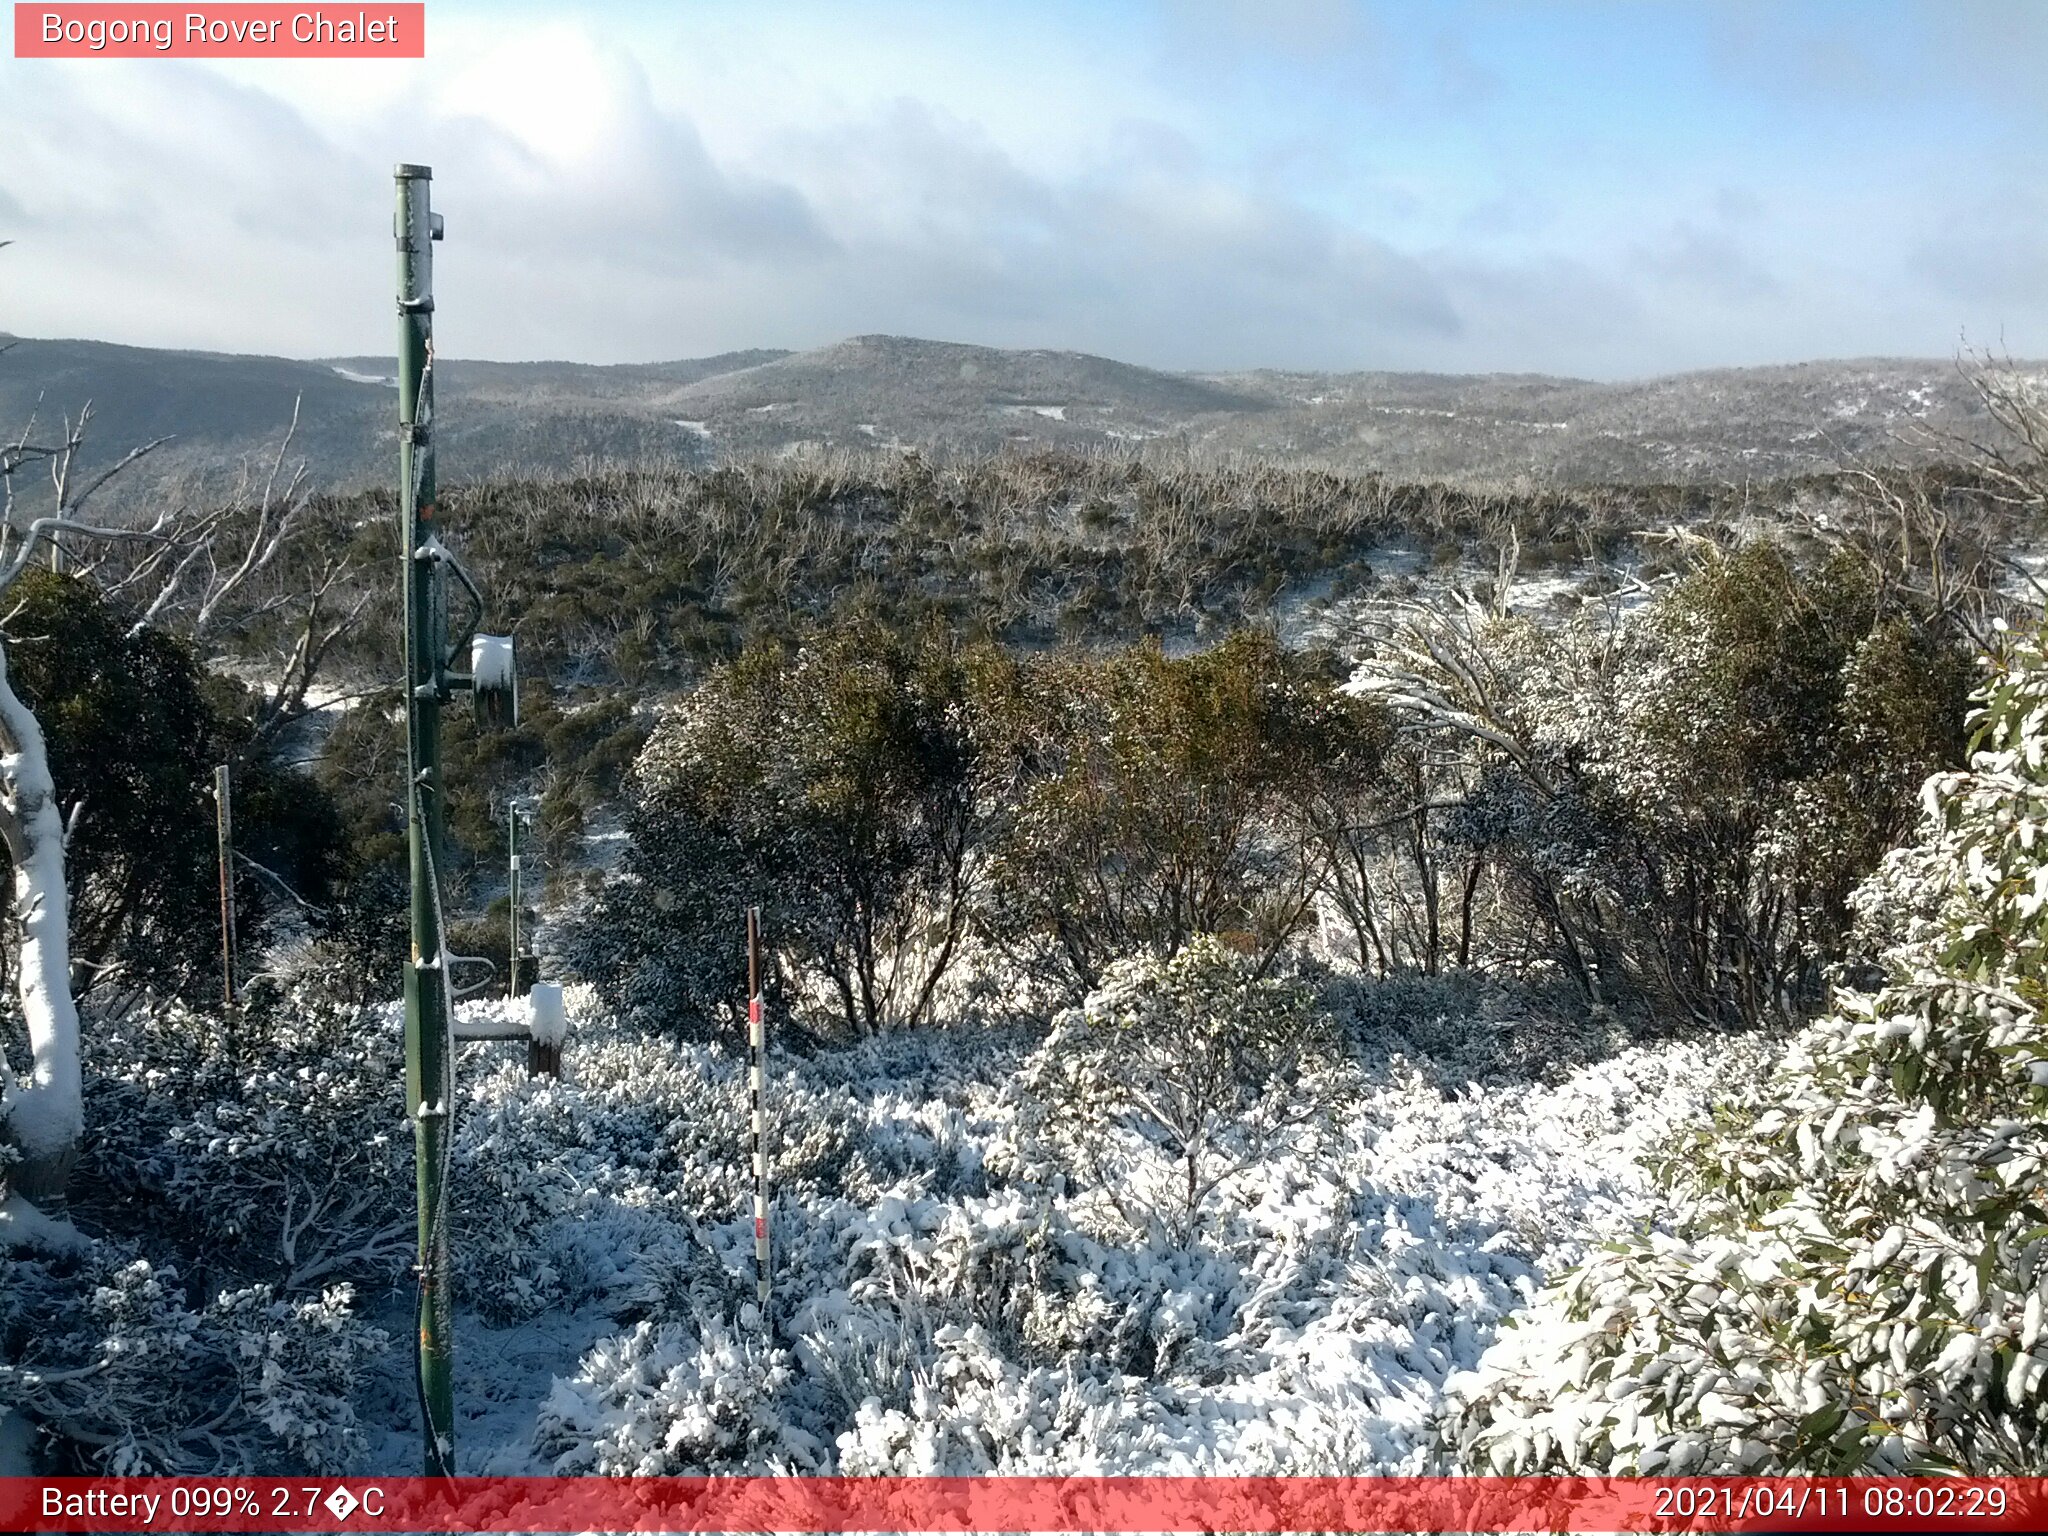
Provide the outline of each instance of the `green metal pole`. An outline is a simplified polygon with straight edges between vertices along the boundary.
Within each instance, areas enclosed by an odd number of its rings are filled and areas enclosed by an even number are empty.
[[[440,710],[448,692],[443,560],[436,528],[432,358],[432,241],[440,236],[439,220],[429,209],[430,168],[401,164],[395,169],[398,270],[400,416],[400,514],[406,621],[404,626],[409,788],[407,796],[412,945],[404,983],[407,1106],[415,1128],[419,1247],[418,1367],[427,1475],[454,1474],[452,1359],[447,1192],[450,1119],[453,1099],[450,1009],[438,884],[444,817],[440,753]]]

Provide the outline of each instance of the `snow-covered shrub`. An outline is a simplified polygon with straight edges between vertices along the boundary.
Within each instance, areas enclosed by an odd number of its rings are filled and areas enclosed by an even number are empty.
[[[0,1405],[82,1448],[99,1470],[120,1475],[342,1470],[363,1445],[351,1398],[366,1360],[386,1348],[385,1335],[356,1318],[347,1285],[307,1298],[284,1299],[265,1286],[222,1292],[197,1309],[188,1304],[180,1276],[108,1241],[59,1255],[10,1260],[9,1282],[0,1295]]]
[[[856,1475],[1076,1469],[1117,1465],[1117,1419],[1138,1416],[1147,1389],[1173,1397],[1230,1374],[1215,1342],[1236,1325],[1238,1265],[1152,1241],[1134,1250],[1101,1243],[1076,1228],[1061,1205],[1040,1194],[1012,1192],[954,1203],[888,1198],[866,1214],[841,1204],[826,1219],[837,1229],[822,1246],[791,1252],[789,1266],[805,1272],[823,1255],[838,1286],[808,1289],[790,1324],[797,1361],[822,1402],[811,1405],[837,1443],[840,1471]]]
[[[1648,1235],[1595,1258],[1463,1383],[1454,1440],[1472,1462],[1504,1470],[1583,1466],[1641,1472],[2037,1471],[2048,1453],[2048,1196],[2048,1024],[2041,1012],[2048,971],[2048,657],[2038,636],[2013,646],[1982,692],[1971,769],[1930,779],[1919,840],[1891,855],[1857,896],[1868,930],[1888,937],[1880,989],[1837,993],[1833,1012],[1797,1036],[1769,1080],[1737,1098],[1670,1168],[1684,1211],[1676,1235]]]
[[[622,1173],[603,1198],[566,1206],[533,1228],[537,1252],[630,1247],[594,1299],[626,1326],[572,1377],[542,1424],[536,1467],[733,1469],[760,1462],[844,1473],[1187,1473],[1424,1470],[1443,1379],[1476,1363],[1501,1320],[1534,1297],[1545,1273],[1582,1259],[1589,1244],[1660,1210],[1634,1155],[1699,1109],[1725,1072],[1749,1070],[1739,1043],[1638,1049],[1575,1071],[1559,1086],[1508,1080],[1445,1091],[1393,1058],[1321,1064],[1309,1089],[1327,1107],[1315,1134],[1284,1139],[1207,1204],[1187,1240],[1104,1218],[1093,1174],[1045,1145],[1042,1102],[1024,1088],[1015,1045],[935,1030],[777,1063],[789,1115],[838,1118],[850,1155],[780,1191],[773,1213],[773,1314],[789,1358],[706,1364],[732,1340],[759,1340],[746,1179],[694,1216],[664,1194],[677,1166],[645,1139],[615,1138]],[[603,1077],[583,1085],[601,1102],[611,1080],[639,1080],[658,1098],[737,1069],[721,1052],[584,1028]],[[604,1157],[602,1134],[589,1147],[541,1151],[547,1180],[601,1182],[582,1159]],[[482,1102],[578,1088],[536,1088],[514,1075],[481,1078],[467,1115],[483,1125]],[[742,1118],[694,1133],[743,1148]],[[1129,1156],[1175,1172],[1132,1131]]]
[[[632,1261],[643,1254],[667,1265],[679,1262],[688,1240],[687,1192],[701,1171],[679,1162],[664,1138],[659,1105],[635,1106],[621,1094],[546,1082],[530,1083],[514,1067],[478,1084],[457,1124],[452,1218],[463,1236],[455,1255],[458,1286],[486,1318],[503,1323],[621,1292],[641,1283]]]
[[[296,1290],[339,1277],[395,1274],[411,1257],[414,1226],[411,1130],[404,1113],[402,1039],[390,1009],[351,1009],[310,984],[266,1005],[266,1046],[235,1071],[220,1021],[172,1006],[107,1019],[87,1035],[89,1145],[77,1179],[83,1191],[121,1198],[129,1221],[146,1213],[153,1241]]]
[[[1327,1056],[1332,1040],[1331,1022],[1317,1011],[1313,990],[1297,980],[1262,975],[1254,961],[1203,935],[1168,961],[1146,956],[1116,963],[1083,1007],[1064,1012],[1021,1076],[1039,1134],[1056,1155],[1140,1229],[1160,1225],[1183,1240],[1192,1233],[1208,1200],[1237,1176],[1279,1151],[1322,1106],[1308,1069]]]
[[[643,1321],[627,1332],[600,1342],[587,1353],[573,1378],[559,1379],[538,1415],[535,1444],[559,1475],[684,1476],[785,1473],[817,1470],[820,1448],[812,1436],[784,1422],[775,1400],[793,1376],[788,1351],[752,1342],[716,1323],[703,1327]]]
[[[932,1363],[910,1381],[900,1405],[871,1395],[857,1407],[851,1426],[837,1438],[840,1472],[850,1476],[949,1476],[1101,1469],[1142,1411],[1143,1393],[1137,1381],[1104,1382],[1069,1363],[1059,1367],[1024,1367],[1005,1357],[980,1327],[947,1325],[934,1334]]]
[[[871,1403],[904,1411],[912,1409],[920,1388],[930,1390],[930,1367],[935,1357],[934,1322],[918,1296],[914,1293],[900,1297],[886,1315],[850,1309],[832,1313],[797,1340],[793,1352],[807,1373],[822,1385],[841,1415],[852,1421]]]
[[[703,1246],[695,1227],[732,1219],[745,1205],[751,1188],[748,1090],[742,1061],[719,1050],[595,1023],[580,1031],[560,1083],[528,1078],[516,1064],[473,1079],[468,1102],[457,1119],[453,1208],[463,1239],[456,1252],[458,1282],[488,1317],[507,1321],[596,1299],[618,1307],[661,1288],[652,1277],[689,1269]],[[849,1091],[778,1072],[771,1083],[771,1181],[779,1194],[795,1198],[876,1186],[861,1170],[866,1114]]]
[[[1247,1172],[1232,1210],[1214,1209],[1190,1243],[1089,1231],[1074,1218],[1088,1194],[1017,1188],[953,1201],[885,1201],[870,1211],[813,1211],[812,1221],[844,1235],[803,1239],[782,1252],[792,1286],[806,1301],[787,1325],[806,1375],[823,1388],[841,1472],[873,1474],[1424,1471],[1443,1378],[1476,1363],[1499,1321],[1535,1295],[1543,1269],[1582,1258],[1587,1242],[1626,1226],[1646,1208],[1635,1150],[1702,1105],[1728,1058],[1692,1045],[1629,1054],[1581,1071],[1562,1087],[1517,1084],[1446,1098],[1418,1076],[1352,1079],[1326,1133]]]
[[[1825,1000],[1824,968],[1842,955],[1849,893],[1912,824],[1914,789],[1929,772],[1961,762],[1961,724],[1971,680],[1968,649],[1952,622],[1846,555],[1808,572],[1774,544],[1760,542],[1703,556],[1688,577],[1636,609],[1588,610],[1565,621],[1421,609],[1389,621],[1349,685],[1454,743],[1469,776],[1463,818],[1481,836],[1507,908],[1492,915],[1478,950],[1516,967],[1539,961],[1572,981],[1590,1004],[1643,1004],[1639,1017],[1662,1029],[1802,1019]]]

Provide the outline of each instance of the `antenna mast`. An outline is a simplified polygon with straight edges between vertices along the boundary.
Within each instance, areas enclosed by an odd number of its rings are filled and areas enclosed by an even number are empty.
[[[432,244],[443,235],[442,219],[429,210],[431,168],[400,163],[395,169],[399,339],[399,510],[405,607],[404,664],[408,754],[407,820],[411,897],[411,946],[404,984],[407,1107],[415,1129],[418,1224],[418,1380],[427,1475],[454,1475],[453,1347],[447,1221],[452,1094],[451,997],[438,889],[445,814],[440,753],[440,711],[449,694],[444,557],[436,527],[436,484],[433,439]]]

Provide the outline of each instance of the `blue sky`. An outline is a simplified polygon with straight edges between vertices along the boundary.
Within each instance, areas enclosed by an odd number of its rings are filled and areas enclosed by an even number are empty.
[[[1945,356],[1964,343],[2048,356],[2048,183],[2037,154],[2048,126],[2048,4],[1366,3],[1338,0],[1183,0],[1178,3],[471,5],[429,0],[429,57],[421,63],[0,60],[0,239],[0,330],[302,355],[383,350],[388,323],[387,175],[394,159],[430,161],[451,232],[442,257],[442,344],[458,355],[633,361],[893,331],[1005,346],[1071,347],[1164,367],[1505,370],[1626,378],[1690,368],[1870,354]]]

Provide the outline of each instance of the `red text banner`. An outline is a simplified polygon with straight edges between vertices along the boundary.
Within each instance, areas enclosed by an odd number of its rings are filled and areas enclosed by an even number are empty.
[[[14,53],[17,58],[424,58],[426,9],[423,3],[318,6],[251,3],[185,5],[97,3],[85,4],[14,4]]]
[[[2048,1529],[2048,1479],[1665,1479],[1249,1477],[692,1478],[250,1479],[0,1478],[0,1529],[23,1532],[336,1532],[577,1531],[684,1532],[1511,1532],[1773,1532],[2036,1531]]]

